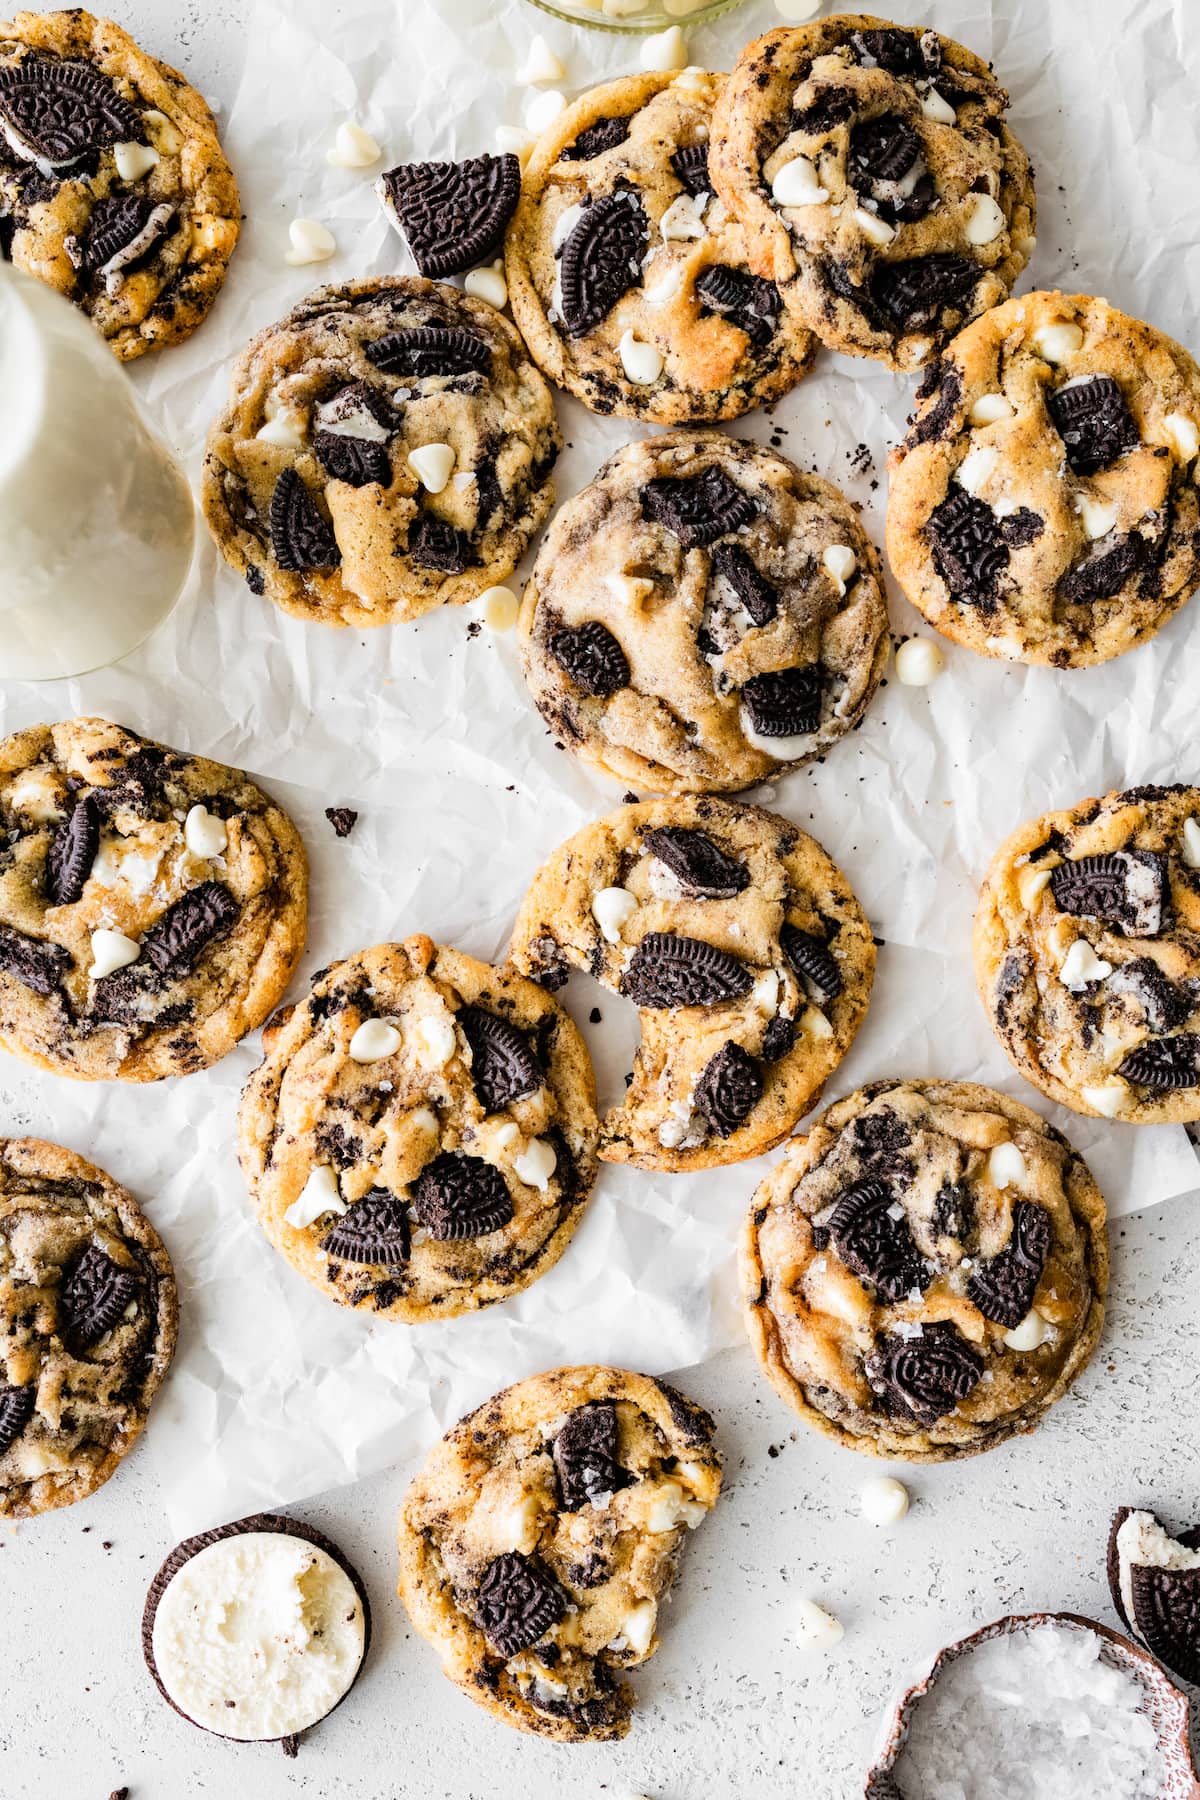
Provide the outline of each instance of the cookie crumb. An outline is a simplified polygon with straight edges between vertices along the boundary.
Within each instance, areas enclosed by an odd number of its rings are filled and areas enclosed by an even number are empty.
[[[343,839],[349,836],[353,830],[359,816],[356,810],[346,807],[331,807],[325,809],[325,815],[332,826],[337,837]]]

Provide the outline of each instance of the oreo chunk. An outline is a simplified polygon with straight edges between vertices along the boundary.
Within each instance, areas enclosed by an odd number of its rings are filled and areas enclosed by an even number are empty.
[[[747,335],[756,347],[764,349],[771,341],[777,328],[782,302],[778,288],[774,282],[728,265],[711,264],[695,280],[695,290],[706,309],[727,318]]]
[[[987,603],[995,599],[1000,579],[1007,569],[1011,556],[991,508],[963,488],[957,487],[931,512],[926,529],[936,567],[955,600],[967,604]]]
[[[81,898],[99,846],[100,816],[95,800],[89,796],[77,802],[68,818],[59,825],[51,841],[47,855],[46,882],[48,897],[53,905],[73,904]]]
[[[59,169],[71,165],[90,152],[123,142],[145,140],[139,112],[118,94],[112,82],[90,62],[32,57],[0,71],[0,116],[32,161],[41,161]]]
[[[768,1024],[764,1033],[762,1047],[762,1057],[768,1062],[778,1061],[793,1048],[797,1029],[795,1020],[778,1014]]]
[[[1174,1570],[1134,1563],[1129,1571],[1134,1627],[1151,1653],[1191,1684],[1200,1683],[1200,1568]]]
[[[685,827],[664,826],[645,831],[642,840],[643,848],[665,865],[676,878],[688,898],[728,899],[745,890],[750,884],[751,876],[746,864],[722,850],[711,837],[701,831]]]
[[[705,941],[674,933],[648,933],[638,945],[620,981],[620,991],[639,1006],[651,1008],[716,1005],[746,996],[753,984],[751,972],[730,954]]]
[[[958,1403],[968,1398],[983,1375],[984,1363],[951,1322],[937,1322],[923,1325],[921,1337],[912,1339],[890,1336],[866,1363],[868,1378],[890,1408],[928,1428],[953,1411]]]
[[[1173,1036],[1150,1041],[1140,1045],[1123,1060],[1118,1072],[1127,1080],[1156,1092],[1190,1089],[1200,1085],[1200,1037],[1192,1033],[1179,1033]]]
[[[760,572],[748,554],[741,546],[730,543],[721,543],[714,546],[711,559],[716,572],[728,582],[755,626],[762,627],[768,624],[777,616],[779,600],[777,591]]]
[[[604,1504],[610,1495],[629,1483],[629,1477],[617,1462],[618,1422],[615,1403],[611,1401],[594,1401],[579,1407],[568,1415],[553,1443],[552,1453],[559,1484],[562,1510],[573,1513],[592,1503]]]
[[[1046,395],[1048,411],[1056,429],[1063,440],[1070,469],[1077,475],[1090,475],[1106,467],[1140,444],[1140,435],[1117,381],[1109,375],[1093,375],[1074,379]]]
[[[507,1659],[532,1646],[566,1614],[567,1596],[540,1562],[515,1552],[508,1552],[493,1560],[485,1571],[476,1594],[475,1619],[492,1649]]]
[[[498,249],[520,196],[520,164],[515,154],[484,155],[459,162],[430,162],[398,166],[382,175],[379,187],[406,240],[422,276],[436,280],[471,269]]]
[[[64,947],[30,937],[14,928],[0,925],[0,970],[12,976],[32,992],[47,998],[57,992],[71,962],[70,954]]]
[[[1041,537],[1045,529],[1045,519],[1025,506],[999,520],[999,529],[1004,542],[1012,549],[1027,547]]]
[[[825,136],[855,115],[855,98],[848,89],[825,89],[808,107],[794,109],[791,122],[792,131],[810,136]]]
[[[873,1177],[856,1182],[841,1194],[826,1224],[834,1250],[844,1265],[891,1302],[901,1301],[913,1290],[923,1292],[932,1281],[934,1272],[917,1249],[905,1217],[892,1217],[898,1202],[889,1184]]]
[[[485,1236],[506,1226],[513,1217],[512,1199],[501,1170],[479,1158],[452,1152],[441,1152],[424,1167],[413,1186],[412,1207],[419,1221],[437,1242],[458,1241]]]
[[[589,695],[607,699],[630,683],[630,666],[621,645],[611,631],[600,621],[590,620],[577,627],[564,627],[552,632],[547,641],[549,653],[576,685]]]
[[[191,971],[209,943],[229,935],[240,915],[240,906],[232,892],[221,882],[207,881],[188,891],[169,908],[141,939],[142,953],[161,977],[177,978]]]
[[[313,442],[314,453],[329,477],[356,488],[374,484],[386,487],[390,484],[392,473],[391,460],[386,445],[339,433],[318,430]]]
[[[1012,1230],[1008,1243],[998,1255],[983,1263],[971,1277],[967,1286],[968,1299],[986,1318],[1011,1330],[1021,1323],[1032,1307],[1037,1287],[1049,1256],[1052,1233],[1050,1216],[1045,1209],[1028,1201],[1018,1201],[1013,1209]]]
[[[1151,958],[1141,957],[1121,966],[1107,979],[1106,988],[1109,994],[1127,994],[1141,1009],[1149,1025],[1155,1032],[1166,1033],[1185,1023],[1195,1009],[1192,997],[1169,979]]]
[[[143,259],[170,230],[176,218],[174,209],[143,195],[125,194],[99,200],[94,207],[82,240],[65,240],[68,253],[80,268],[89,273],[100,271],[113,274]]]
[[[980,267],[966,258],[949,252],[898,262],[880,262],[871,279],[871,297],[898,329],[905,331],[937,323],[944,308],[962,309],[977,285],[981,272]]]
[[[20,1434],[33,1416],[37,1391],[34,1383],[19,1385],[0,1384],[0,1456],[4,1453]]]
[[[72,1354],[78,1355],[92,1346],[117,1324],[138,1292],[139,1278],[131,1271],[121,1268],[93,1243],[89,1243],[65,1275],[59,1294],[59,1318],[60,1334]]]
[[[466,330],[434,326],[405,328],[385,335],[364,347],[368,360],[383,372],[418,379],[438,377],[451,378],[475,374],[487,376],[491,368],[491,352],[486,343]]]
[[[781,946],[795,973],[800,977],[811,997],[822,1005],[836,997],[843,991],[843,978],[837,963],[825,944],[815,937],[790,924],[785,922],[780,931]]]
[[[746,493],[716,464],[711,464],[696,477],[658,477],[647,483],[642,493],[642,511],[646,517],[664,526],[688,549],[707,545],[748,525],[759,512],[758,503]]]
[[[318,508],[304,481],[295,469],[289,467],[280,475],[273,493],[269,511],[269,523],[272,546],[277,565],[284,570],[300,573],[337,567],[341,561],[341,553],[330,525]]]
[[[1079,562],[1066,572],[1059,584],[1058,592],[1063,600],[1070,604],[1090,604],[1117,596],[1141,565],[1146,548],[1146,541],[1134,532],[1121,538],[1108,550]]]
[[[762,1076],[756,1060],[741,1046],[730,1039],[710,1060],[704,1068],[694,1090],[694,1104],[716,1136],[727,1138],[740,1127],[761,1099],[763,1088]]]
[[[948,358],[929,364],[917,391],[918,402],[932,402],[916,417],[905,447],[910,448],[926,442],[937,442],[949,435],[960,406],[963,390],[963,375],[960,367]]]
[[[851,165],[857,176],[872,188],[876,182],[898,183],[916,163],[921,153],[921,141],[917,134],[907,122],[897,114],[890,113],[856,124],[850,135],[849,152]]]
[[[707,143],[702,143],[683,147],[672,153],[670,160],[673,171],[688,194],[694,197],[714,192],[714,185],[709,168]]]
[[[1097,919],[1118,927],[1126,936],[1153,937],[1161,931],[1169,897],[1166,857],[1157,852],[1130,850],[1088,856],[1061,864],[1051,872],[1050,887],[1058,909],[1075,916]]]
[[[642,262],[650,238],[646,216],[639,197],[629,189],[596,198],[585,210],[562,246],[560,265],[563,323],[570,337],[582,336],[599,325],[628,290],[641,280]]]
[[[385,1188],[375,1186],[351,1205],[322,1240],[321,1248],[328,1256],[354,1264],[367,1264],[395,1268],[403,1267],[408,1261],[410,1253],[410,1231],[407,1210],[403,1202]]]
[[[456,1021],[463,1031],[472,1054],[472,1078],[477,1094],[488,1112],[497,1112],[512,1102],[529,1096],[545,1086],[545,1074],[522,1032],[507,1021],[480,1007],[467,1005],[458,1010]]]
[[[466,534],[447,521],[433,514],[421,513],[410,528],[407,549],[408,558],[415,566],[428,568],[452,576],[462,575],[472,562],[470,541]]]
[[[751,677],[742,687],[741,696],[754,731],[758,736],[769,739],[786,739],[813,734],[820,724],[822,675],[819,663],[807,666],[768,672]]]
[[[921,38],[912,32],[892,27],[861,30],[853,34],[852,41],[862,61],[875,63],[891,73],[912,79],[923,77],[928,71]]]
[[[575,140],[560,153],[560,160],[569,162],[590,161],[625,142],[629,135],[629,119],[624,117],[611,116],[599,119],[579,133]]]

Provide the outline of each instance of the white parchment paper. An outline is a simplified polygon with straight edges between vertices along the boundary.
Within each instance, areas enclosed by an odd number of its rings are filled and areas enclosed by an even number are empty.
[[[413,1329],[350,1314],[323,1299],[270,1250],[253,1222],[232,1149],[238,1092],[259,1051],[251,1040],[211,1072],[147,1089],[73,1084],[3,1062],[0,1130],[38,1132],[79,1148],[132,1187],[170,1244],[184,1295],[180,1352],[148,1435],[177,1532],[320,1491],[416,1455],[461,1412],[506,1382],[551,1364],[595,1358],[665,1373],[739,1341],[733,1263],[734,1236],[763,1166],[752,1164],[684,1178],[605,1168],[583,1224],[561,1265],[524,1295],[480,1317]],[[251,595],[205,543],[176,614],[134,658],[78,681],[6,688],[2,729],[91,711],[255,772],[295,816],[312,854],[312,928],[301,975],[365,944],[418,929],[486,958],[500,958],[529,876],[559,841],[621,798],[554,748],[523,691],[512,636],[468,635],[469,608],[364,635],[299,624]],[[1182,1128],[1128,1129],[1052,1110],[1010,1071],[975,996],[968,942],[976,888],[994,846],[1025,816],[1127,783],[1196,777],[1195,604],[1144,649],[1102,669],[1062,674],[997,665],[947,645],[948,672],[928,691],[886,686],[860,729],[826,760],[754,795],[815,833],[846,871],[884,942],[871,1014],[830,1095],[884,1074],[981,1078],[1040,1106],[1089,1157],[1115,1214],[1155,1205],[1197,1188],[1196,1160]],[[568,63],[568,92],[637,67],[639,40],[558,26],[520,0],[256,0],[248,9],[245,78],[222,118],[248,221],[224,297],[197,336],[133,371],[151,415],[194,472],[236,350],[320,280],[412,268],[363,174],[330,169],[324,158],[339,121],[354,116],[383,142],[388,163],[492,149],[497,124],[519,122],[530,95],[512,80],[533,31],[545,31]],[[1180,53],[1188,0],[1057,0],[896,0],[892,17],[939,26],[996,61],[1039,173],[1040,244],[1028,283],[1093,290],[1200,346],[1200,257],[1191,192],[1200,160],[1200,125]],[[761,442],[776,428],[786,453],[844,486],[882,541],[885,450],[902,429],[913,385],[871,365],[823,354],[816,372],[768,418],[754,414],[734,429]],[[579,978],[565,993],[596,1054],[603,1093],[616,1094],[637,1031],[629,1008]],[[636,427],[597,419],[560,395],[567,451],[559,466],[559,496],[574,492]],[[749,37],[777,22],[773,6],[758,0],[690,38],[693,60],[723,68]],[[337,258],[313,271],[286,266],[287,224],[297,214],[325,220],[338,238]],[[338,842],[322,813],[331,804],[359,808],[354,836]],[[918,617],[892,592],[895,631],[915,631]],[[875,466],[857,473],[849,459],[861,442]]]

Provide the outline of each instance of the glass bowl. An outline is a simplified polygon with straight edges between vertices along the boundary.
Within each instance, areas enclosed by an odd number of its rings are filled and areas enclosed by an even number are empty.
[[[744,4],[746,0],[694,0],[690,7],[687,0],[528,0],[539,10],[572,24],[579,24],[614,32],[639,32],[660,31],[672,25],[679,25],[685,28],[711,20]]]

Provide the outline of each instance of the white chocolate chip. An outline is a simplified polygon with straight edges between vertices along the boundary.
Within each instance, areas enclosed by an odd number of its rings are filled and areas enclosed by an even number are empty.
[[[657,1605],[653,1599],[647,1598],[639,1602],[624,1615],[618,1641],[623,1641],[623,1645],[639,1655],[645,1655],[652,1641],[656,1625]]]
[[[931,684],[943,670],[945,665],[944,657],[940,646],[931,639],[912,638],[905,641],[897,650],[895,662],[896,677],[901,684],[920,687]]]
[[[431,1014],[419,1019],[415,1031],[423,1061],[428,1068],[440,1068],[446,1065],[455,1053],[456,1045],[455,1029],[449,1016]]]
[[[703,1520],[708,1510],[701,1502],[687,1498],[681,1485],[673,1481],[664,1481],[658,1488],[646,1517],[646,1529],[655,1534],[670,1532],[683,1523],[693,1530]]]
[[[606,585],[611,594],[624,606],[634,611],[639,610],[643,601],[655,591],[655,583],[647,577],[629,575],[623,572],[613,572],[606,577]]]
[[[1027,1172],[1026,1162],[1017,1145],[1008,1141],[993,1147],[988,1158],[988,1178],[996,1188],[1003,1190],[1012,1185],[1018,1185],[1024,1178]]]
[[[354,1032],[347,1051],[352,1060],[360,1064],[371,1064],[394,1054],[401,1044],[401,1034],[394,1026],[380,1018],[371,1018],[362,1022]]]
[[[796,1636],[801,1647],[806,1650],[823,1652],[832,1649],[844,1638],[844,1628],[839,1620],[813,1600],[805,1598],[799,1601],[796,1612]]]
[[[525,121],[528,131],[537,136],[550,127],[566,107],[565,97],[560,90],[552,88],[539,93],[530,103],[526,110]]]
[[[513,1161],[514,1172],[522,1182],[542,1192],[546,1192],[557,1165],[556,1153],[551,1144],[542,1139],[534,1139],[525,1151]]]
[[[951,125],[955,124],[957,116],[954,108],[935,87],[930,86],[923,95],[921,101],[921,109],[925,117],[936,123]]]
[[[1026,865],[1017,876],[1018,893],[1022,907],[1027,913],[1031,910],[1034,902],[1049,884],[1051,877],[1051,870],[1047,868],[1036,868]]]
[[[898,1522],[908,1513],[910,1502],[908,1490],[899,1480],[884,1475],[867,1479],[861,1491],[861,1513],[869,1522],[879,1525],[890,1525]]]
[[[1105,980],[1112,972],[1114,965],[1096,956],[1087,938],[1077,938],[1072,944],[1059,970],[1060,981],[1073,993],[1081,993],[1091,982]]]
[[[752,996],[758,1009],[771,1018],[775,1017],[778,1011],[780,988],[781,984],[778,972],[774,970],[768,970],[755,982]]]
[[[978,498],[1000,459],[998,449],[991,445],[979,445],[968,453],[956,470],[955,478],[967,493]]]
[[[184,838],[187,849],[194,856],[203,860],[209,860],[224,855],[228,845],[228,831],[224,820],[210,813],[204,805],[198,803],[192,806],[187,814],[184,827]]]
[[[492,631],[509,631],[516,623],[519,612],[519,601],[512,589],[502,585],[496,585],[485,590],[480,599],[484,621]]]
[[[1200,452],[1200,430],[1191,418],[1174,411],[1163,420],[1163,426],[1173,450],[1184,463],[1191,462]]]
[[[822,565],[826,572],[834,582],[841,597],[847,593],[847,585],[857,570],[857,558],[855,553],[848,545],[836,544],[827,547],[822,556]]]
[[[1122,1081],[1116,1081],[1102,1086],[1085,1086],[1080,1090],[1083,1100],[1098,1113],[1105,1117],[1114,1118],[1123,1110],[1129,1091],[1127,1084]]]
[[[660,231],[664,241],[695,241],[704,237],[707,231],[700,216],[708,199],[706,192],[696,195],[684,193],[676,197],[663,214],[660,223]]]
[[[1047,1323],[1036,1310],[1031,1310],[1016,1326],[1004,1334],[1004,1342],[1012,1351],[1027,1352],[1038,1348],[1047,1338]]]
[[[1099,501],[1087,494],[1080,494],[1077,503],[1078,512],[1087,537],[1094,541],[1107,535],[1115,526],[1119,513],[1119,506],[1114,502]]]
[[[1004,231],[1006,224],[1004,213],[995,199],[990,194],[980,194],[975,197],[973,206],[965,225],[965,237],[972,246],[984,246],[993,242]]]
[[[297,218],[289,225],[289,236],[291,247],[284,258],[291,266],[302,266],[327,260],[336,253],[337,245],[332,232],[321,222],[307,218]]]
[[[599,890],[592,898],[591,911],[606,941],[612,944],[620,943],[623,927],[637,910],[638,902],[632,893],[618,885]]]
[[[287,449],[296,450],[303,449],[306,441],[303,419],[289,408],[284,407],[278,410],[256,433],[256,439]]]
[[[772,197],[779,206],[801,206],[827,203],[830,194],[821,184],[815,164],[810,158],[801,155],[784,164],[776,173],[772,183]]]
[[[1057,364],[1066,362],[1081,349],[1084,341],[1083,331],[1077,323],[1063,322],[1043,326],[1033,334],[1032,343],[1038,354],[1047,361]]]
[[[349,169],[361,169],[369,167],[379,160],[382,154],[381,146],[369,132],[355,122],[343,122],[337,129],[334,146],[327,151],[327,161],[331,166]]]
[[[140,955],[140,944],[119,931],[106,928],[99,928],[91,933],[91,946],[92,962],[88,971],[89,979],[97,981],[136,961]]]
[[[814,1038],[820,1040],[830,1039],[834,1035],[832,1025],[824,1012],[818,1007],[809,1004],[804,1010],[800,1019],[801,1028]]]
[[[490,265],[470,271],[464,279],[464,288],[467,293],[488,303],[500,311],[507,305],[508,293],[503,260],[499,259]]]
[[[524,61],[516,72],[515,79],[522,86],[537,86],[548,85],[565,80],[567,72],[566,67],[543,35],[537,33],[531,41]]]
[[[1014,415],[1015,409],[1010,401],[1001,393],[990,393],[979,396],[972,405],[969,412],[970,423],[976,427],[989,425]]]
[[[456,453],[450,445],[443,443],[431,443],[419,447],[410,452],[407,458],[408,465],[428,492],[435,495],[441,493],[448,483],[456,461]]]
[[[682,288],[684,280],[684,270],[681,264],[673,262],[651,286],[644,289],[643,298],[647,304],[656,307],[664,305],[677,296]]]
[[[672,25],[663,32],[647,36],[641,45],[640,65],[643,70],[649,72],[677,72],[687,67],[689,61],[686,37],[679,25]]]
[[[517,155],[523,169],[528,160],[533,148],[533,140],[528,131],[520,127],[501,125],[496,128],[494,135],[497,148],[501,153]]]
[[[150,108],[141,113],[141,122],[156,150],[165,155],[174,155],[182,146],[184,139],[173,123],[161,110]]]
[[[1184,821],[1182,837],[1182,858],[1187,867],[1200,870],[1200,820],[1193,816],[1189,816]]]
[[[618,349],[624,371],[630,381],[640,385],[651,385],[660,378],[663,368],[663,358],[656,346],[646,343],[637,337],[632,330],[626,330],[619,341]]]
[[[330,1164],[318,1164],[313,1167],[300,1194],[283,1215],[284,1221],[296,1229],[306,1229],[326,1213],[344,1214],[348,1209],[341,1196],[336,1172]]]
[[[158,151],[149,146],[134,142],[121,142],[112,148],[119,178],[125,182],[135,182],[156,166],[160,159]]]
[[[853,214],[854,221],[868,241],[882,247],[890,243],[896,235],[895,227],[878,216],[862,208],[855,208]]]
[[[535,1493],[524,1495],[509,1507],[498,1513],[491,1522],[491,1531],[496,1550],[503,1552],[514,1551],[528,1554],[536,1547],[539,1534],[541,1509],[538,1497]]]

